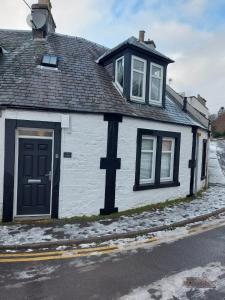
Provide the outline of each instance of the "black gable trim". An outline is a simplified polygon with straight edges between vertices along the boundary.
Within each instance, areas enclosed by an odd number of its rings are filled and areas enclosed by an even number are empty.
[[[105,65],[106,64],[110,61],[112,61],[114,57],[118,55],[119,53],[128,49],[130,49],[136,52],[147,56],[150,57],[150,56],[163,62],[167,64],[171,63],[175,63],[174,62],[172,59],[168,58],[165,57],[150,51],[146,50],[142,48],[129,43],[125,43],[113,51],[101,58],[100,58],[98,62],[101,64]]]

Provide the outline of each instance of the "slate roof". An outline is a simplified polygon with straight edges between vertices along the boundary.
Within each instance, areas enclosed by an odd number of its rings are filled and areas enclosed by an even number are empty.
[[[159,57],[164,59],[169,62],[174,62],[173,60],[156,50],[156,49],[151,47],[143,42],[141,42],[136,38],[132,36],[132,37],[129,38],[115,47],[111,49],[110,49],[99,58],[98,61],[100,61],[104,59],[112,54],[124,46],[128,46],[130,45],[143,50],[147,52],[155,55]]]
[[[138,104],[126,101],[120,94],[114,86],[111,77],[104,67],[96,63],[96,60],[108,50],[104,47],[81,38],[57,34],[53,34],[49,35],[47,40],[32,40],[32,33],[28,31],[0,30],[0,46],[4,47],[7,51],[0,59],[0,107],[9,107],[35,109],[54,110],[68,112],[114,113],[118,113],[128,116],[143,118],[164,122],[173,123],[178,123],[184,125],[198,125],[188,115],[183,112],[181,108],[172,101],[167,99],[165,109],[156,107]],[[44,53],[54,54],[59,57],[59,63],[58,70],[47,69],[40,66],[41,58]]]

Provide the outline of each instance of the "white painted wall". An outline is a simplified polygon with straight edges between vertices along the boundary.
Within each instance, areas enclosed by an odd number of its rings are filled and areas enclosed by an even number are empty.
[[[188,162],[191,158],[192,140],[192,132],[190,127],[166,124],[132,118],[124,117],[123,122],[119,124],[118,158],[121,157],[121,170],[117,171],[116,205],[120,211],[136,207],[186,196],[189,192],[190,176],[190,170],[188,167]],[[59,197],[59,218],[83,215],[88,215],[99,214],[99,210],[104,207],[105,179],[105,170],[100,170],[100,158],[106,156],[107,140],[107,129],[108,123],[103,121],[103,115],[85,114],[70,114],[70,128],[66,129],[62,129],[62,142],[61,173]],[[179,179],[182,186],[159,189],[140,191],[133,191],[135,175],[136,147],[137,128],[142,128],[168,131],[181,132],[180,166]],[[58,113],[40,112],[33,112],[17,110],[3,110],[0,119],[0,220],[2,215],[3,189],[4,155],[4,137],[5,127],[4,123],[6,118],[38,121],[61,122],[62,118],[62,114]],[[201,176],[201,156],[202,151],[200,146],[199,153],[199,176]],[[63,158],[63,152],[72,152],[72,159]],[[198,177],[198,189],[202,188],[204,184]],[[200,139],[206,138],[208,136],[203,130]]]
[[[76,215],[88,215],[99,214],[100,208],[104,208],[105,180],[105,170],[100,170],[100,158],[106,156],[107,138],[107,127],[108,123],[103,121],[103,116],[99,115],[83,115],[75,114],[71,116],[71,129],[64,129],[62,140],[63,150],[65,152],[72,152],[73,157],[70,159],[62,158],[61,173],[60,195],[59,200],[59,217],[70,217]]]
[[[165,201],[171,199],[175,199],[181,197],[185,197],[189,194],[190,178],[190,170],[188,167],[188,163],[191,158],[192,142],[192,131],[190,127],[166,124],[124,117],[122,122],[119,126],[118,157],[121,157],[121,170],[117,170],[116,206],[121,210],[125,210],[127,209]],[[177,132],[181,132],[180,166],[179,171],[179,180],[181,184],[179,187],[171,187],[167,188],[138,191],[133,191],[133,187],[135,179],[136,144],[137,134],[137,129],[140,128]]]
[[[100,170],[100,158],[106,156],[107,138],[107,122],[103,122],[103,115],[83,114],[70,114],[70,129],[62,129],[62,138],[61,173],[59,197],[59,217],[69,217],[77,215],[86,215],[99,214],[99,209],[104,207],[105,179],[105,170]],[[35,121],[61,122],[62,114],[58,113],[38,112],[33,112],[17,110],[4,110],[0,119],[0,208],[0,220],[2,216],[3,190],[4,154],[4,145],[5,119],[19,119]],[[72,152],[72,159],[63,158],[63,152]]]

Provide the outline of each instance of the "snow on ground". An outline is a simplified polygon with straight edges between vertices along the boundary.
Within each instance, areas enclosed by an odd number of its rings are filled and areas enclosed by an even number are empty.
[[[225,176],[225,140],[219,140],[217,143],[217,154],[221,168],[222,168],[224,174]]]
[[[53,278],[53,273],[55,273],[54,277],[55,276],[57,276],[56,270],[60,267],[58,266],[50,266],[42,264],[43,265],[31,266],[25,267],[23,271],[16,271],[11,274],[9,273],[5,275],[4,273],[3,278],[3,282],[1,279],[1,274],[0,277],[0,283],[4,282],[6,276],[9,283],[10,281],[10,284],[6,285],[5,288],[10,289],[15,288],[19,288],[27,284],[31,283],[44,281],[49,280]]]
[[[148,211],[130,216],[123,216],[116,220],[105,220],[84,224],[71,224],[37,227],[38,226],[18,225],[2,226],[0,232],[0,245],[11,245],[18,244],[37,243],[47,241],[54,241],[60,239],[80,239],[117,233],[123,233],[130,232],[172,223],[186,219],[209,213],[218,209],[225,207],[225,199],[224,195],[225,183],[225,179],[222,171],[217,159],[217,147],[215,142],[212,142],[210,149],[210,180],[213,184],[207,191],[202,194],[201,198],[198,198],[189,203],[182,203],[173,207],[168,207],[163,210]],[[225,142],[220,142],[219,153],[222,153],[225,148]]]
[[[1,226],[0,229],[0,244],[5,245],[23,244],[30,243],[36,243],[46,241],[54,241],[57,239],[51,234],[46,233],[48,232],[49,228],[32,227],[25,225],[13,225],[11,226]]]
[[[204,267],[200,266],[196,268],[188,270],[166,277],[147,286],[141,287],[135,289],[129,294],[121,297],[120,300],[156,300],[156,299],[160,300],[177,299],[181,300],[194,299],[206,299],[206,295],[212,290],[220,292],[224,292],[225,282],[225,267],[221,265],[218,261],[214,263],[211,263],[205,266]]]
[[[52,274],[58,267],[54,266],[40,266],[36,267],[32,267],[29,269],[24,271],[16,272],[14,274],[14,278],[19,280],[24,279],[31,279],[35,278]]]
[[[210,145],[209,162],[209,166],[208,164],[209,170],[209,180],[210,184],[214,184],[219,185],[217,184],[225,185],[225,178],[224,176],[225,172],[225,168],[223,171],[218,160],[218,157],[220,157],[223,155],[221,154],[225,152],[225,143],[220,142],[212,141]]]

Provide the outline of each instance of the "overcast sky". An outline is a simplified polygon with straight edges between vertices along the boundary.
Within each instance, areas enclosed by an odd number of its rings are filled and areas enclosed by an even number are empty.
[[[172,87],[179,92],[185,92],[186,96],[200,94],[206,98],[211,112],[217,112],[220,107],[225,105],[225,0],[81,0],[52,0],[53,14],[57,27],[57,32],[83,37],[109,47],[114,46],[132,35],[138,37],[138,31],[144,29],[146,33],[146,38],[154,39],[158,50],[175,60],[174,64],[170,65],[168,71],[168,78],[172,78]],[[26,17],[29,13],[29,8],[20,0],[0,0],[0,28],[29,29],[26,23]],[[30,4],[38,2],[33,0],[26,0]]]

